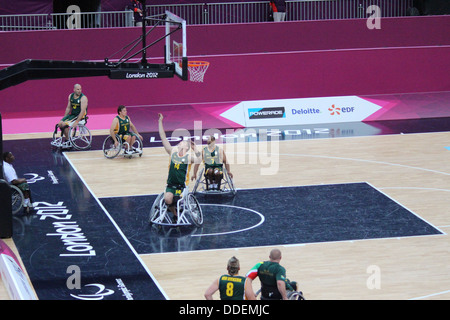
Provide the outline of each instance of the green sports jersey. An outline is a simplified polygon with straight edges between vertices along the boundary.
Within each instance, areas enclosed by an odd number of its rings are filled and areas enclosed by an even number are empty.
[[[70,96],[70,108],[71,106],[70,112],[69,114],[73,116],[77,116],[80,114],[81,108],[81,98],[85,95],[81,93],[81,95],[77,98],[75,98],[75,93],[72,93]],[[87,114],[87,110],[86,108],[86,112]]]
[[[117,127],[116,125],[117,134],[122,135],[129,134],[130,125],[130,121],[128,116],[125,117],[125,119],[122,119],[120,116],[116,116],[119,122]]]
[[[189,160],[190,154],[188,153],[181,157],[180,157],[176,148],[171,155],[169,167],[169,172],[167,182],[167,186],[180,186],[184,187],[188,183],[189,179],[189,173],[191,164]]]
[[[219,279],[219,288],[220,296],[221,300],[243,300],[245,295],[245,282],[246,278],[241,276],[222,275]]]
[[[204,150],[204,159],[205,167],[209,168],[213,167],[220,167],[220,169],[223,165],[220,159],[220,155],[219,148],[218,146],[215,146],[215,148],[211,153],[208,148],[209,147],[205,147]]]
[[[281,296],[278,290],[277,285],[277,281],[281,280],[285,282],[287,290],[293,290],[291,286],[288,282],[286,278],[286,272],[285,268],[276,262],[267,261],[258,263],[245,275],[253,280],[257,277],[260,279],[262,288],[262,296],[266,298],[277,299],[281,299]]]

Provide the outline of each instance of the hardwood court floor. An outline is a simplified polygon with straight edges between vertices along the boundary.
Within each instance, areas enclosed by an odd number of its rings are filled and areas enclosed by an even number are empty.
[[[298,281],[307,299],[409,299],[427,296],[432,299],[450,299],[450,243],[448,233],[450,222],[448,211],[450,204],[450,151],[444,148],[450,144],[450,133],[436,133],[287,141],[274,142],[268,145],[264,142],[225,144],[237,188],[274,187],[345,183],[365,181],[403,205],[429,223],[441,230],[446,235],[297,245],[282,247],[283,257],[282,264],[287,268],[288,278]],[[267,258],[270,248],[247,248],[236,249],[143,255],[143,259],[162,287],[171,299],[202,299],[204,291],[215,278],[226,271],[226,261],[235,254],[241,261],[241,273],[245,273],[257,262]],[[97,197],[103,197],[158,193],[162,191],[167,173],[168,156],[162,148],[146,148],[142,159],[105,159],[100,151],[74,152],[69,154],[69,159]],[[371,266],[376,266],[380,272],[380,289],[369,289],[367,285],[372,272]]]
[[[282,265],[286,267],[288,279],[297,280],[307,299],[450,299],[450,240],[448,234],[450,227],[450,160],[450,132],[394,135],[325,139],[279,141],[268,145],[264,142],[225,144],[236,188],[298,186],[360,182],[367,182],[443,232],[443,235],[319,243],[279,246],[283,254]],[[141,257],[170,299],[203,299],[203,292],[218,276],[226,272],[226,261],[234,255],[241,260],[241,274],[245,274],[256,262],[267,259],[271,247],[247,248],[244,244],[241,248],[141,255]],[[162,148],[145,148],[143,158],[128,159],[118,158],[111,160],[105,159],[101,151],[69,152],[67,157],[97,198],[133,195],[155,194],[162,191],[167,174],[168,157]],[[286,228],[278,232],[293,232],[286,220]],[[254,289],[258,289],[258,284],[255,280]],[[379,276],[374,283],[374,273]]]

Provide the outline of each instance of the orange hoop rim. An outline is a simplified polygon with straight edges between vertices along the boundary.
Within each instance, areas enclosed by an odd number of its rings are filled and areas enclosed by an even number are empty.
[[[206,61],[188,61],[188,67],[196,67],[205,66],[209,66],[210,63]]]

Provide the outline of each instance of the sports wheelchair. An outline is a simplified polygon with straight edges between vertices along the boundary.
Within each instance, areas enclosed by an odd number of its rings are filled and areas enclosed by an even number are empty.
[[[194,224],[197,228],[203,225],[203,214],[199,203],[193,193],[190,193],[188,188],[186,185],[177,202],[177,217],[176,222],[173,218],[173,216],[164,200],[164,192],[160,193],[155,200],[151,208],[149,218],[149,222],[156,225],[177,227],[178,226],[188,226]],[[175,202],[176,197],[174,197]]]
[[[223,174],[221,179],[220,188],[216,189],[212,188],[210,184],[206,182],[207,177],[205,175],[205,166],[201,169],[196,181],[193,189],[193,193],[210,194],[230,194],[236,195],[236,189],[232,179],[229,175],[224,165],[222,169]]]
[[[24,196],[21,190],[16,186],[12,184],[9,184],[9,185],[11,189],[12,209],[12,213],[13,215],[19,212],[23,207],[24,199],[25,201]]]
[[[92,136],[90,130],[86,126],[87,121],[88,117],[87,116],[79,121],[76,126],[67,125],[70,127],[68,135],[69,140],[63,143],[63,130],[61,130],[61,134],[58,138],[58,124],[55,125],[55,129],[53,135],[53,140],[51,141],[51,145],[60,148],[69,148],[73,147],[77,150],[82,150],[87,149],[91,146],[92,140]]]
[[[290,281],[288,278],[287,280],[293,290],[286,289],[286,293],[288,300],[305,300],[305,299],[302,292],[300,291],[296,291],[298,290],[296,281]],[[259,289],[255,294],[258,299],[264,300],[266,300],[261,297],[261,290],[263,289]]]
[[[135,134],[135,140],[134,144],[130,146],[125,140],[124,137],[116,133],[116,139],[120,144],[116,147],[114,143],[114,140],[109,134],[105,139],[103,143],[103,151],[105,158],[112,159],[116,157],[123,151],[124,156],[131,159],[134,154],[139,155],[140,158],[143,153],[143,143],[141,139]]]

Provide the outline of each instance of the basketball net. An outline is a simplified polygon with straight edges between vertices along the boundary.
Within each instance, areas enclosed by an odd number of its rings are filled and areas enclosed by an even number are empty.
[[[210,63],[205,61],[189,61],[188,64],[188,68],[190,81],[195,82],[203,82],[204,76],[208,68]]]

